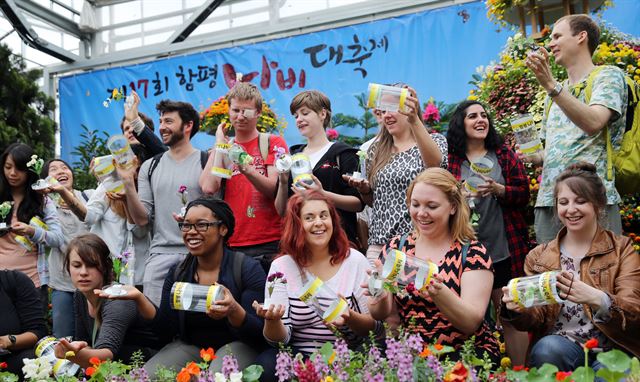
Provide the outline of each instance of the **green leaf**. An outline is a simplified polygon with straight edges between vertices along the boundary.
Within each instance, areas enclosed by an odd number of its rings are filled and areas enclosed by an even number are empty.
[[[326,364],[328,364],[330,359],[334,352],[333,342],[326,342],[318,351],[321,356],[322,356],[323,360]]]
[[[578,368],[572,373],[572,379],[576,382],[593,382],[595,378],[595,373],[592,368],[588,367],[589,368],[582,366]]]
[[[555,382],[555,375],[559,369],[555,366],[550,364],[545,364],[539,368],[532,368],[529,372],[527,379],[527,381],[532,382]]]
[[[596,373],[596,377],[597,376],[609,382],[617,382],[621,380],[625,377],[626,373],[613,371],[605,368],[601,368],[603,369],[599,369]]]
[[[612,350],[607,352],[599,353],[596,359],[608,369],[612,371],[617,372],[623,373],[630,369],[631,365],[631,360],[629,356],[625,353],[617,349]]]
[[[260,377],[263,372],[263,367],[259,365],[251,365],[244,369],[243,372],[242,381],[247,382],[253,382],[258,381]]]

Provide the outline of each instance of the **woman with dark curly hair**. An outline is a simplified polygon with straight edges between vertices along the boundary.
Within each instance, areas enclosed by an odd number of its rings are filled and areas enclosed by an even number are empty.
[[[500,299],[502,294],[501,289],[513,277],[523,275],[523,263],[528,250],[528,230],[522,211],[529,201],[529,193],[528,182],[523,163],[518,159],[516,154],[504,143],[498,134],[483,104],[477,101],[468,100],[459,104],[453,114],[448,130],[447,137],[449,152],[449,170],[456,178],[467,183],[467,187],[470,206],[477,217],[476,229],[479,241],[483,243],[492,259],[495,274],[492,297],[495,306],[499,306]],[[505,329],[506,344],[509,354],[516,364],[523,364],[528,339],[525,333],[519,333],[507,325]],[[485,168],[478,170],[477,166],[482,163],[493,166],[489,169]],[[480,183],[477,187],[473,187],[474,180]]]

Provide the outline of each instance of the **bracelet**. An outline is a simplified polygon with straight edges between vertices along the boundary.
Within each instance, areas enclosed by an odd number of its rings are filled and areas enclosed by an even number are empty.
[[[130,123],[133,130],[136,135],[140,134],[143,130],[145,126],[144,122],[142,121],[140,117],[138,117]]]

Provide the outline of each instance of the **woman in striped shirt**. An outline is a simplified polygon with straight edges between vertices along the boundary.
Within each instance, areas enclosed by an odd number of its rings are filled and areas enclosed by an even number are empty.
[[[281,272],[287,283],[277,282],[265,288],[265,296],[271,303],[266,308],[254,302],[257,314],[265,319],[264,336],[274,346],[283,343],[293,348],[294,353],[299,352],[306,356],[318,349],[326,342],[332,342],[337,339],[331,328],[310,308],[299,297],[304,285],[318,276],[326,286],[345,298],[349,307],[344,314],[331,324],[342,333],[351,347],[355,347],[362,343],[370,331],[382,332],[382,326],[369,315],[368,308],[368,299],[360,285],[367,282],[367,271],[369,264],[363,254],[349,247],[349,243],[340,224],[340,219],[334,205],[326,196],[314,191],[292,196],[288,203],[284,224],[284,231],[280,245],[283,254],[274,260],[269,271],[270,276]],[[270,359],[258,359],[265,369],[265,376],[271,374],[275,367],[275,357],[277,352],[275,347]]]

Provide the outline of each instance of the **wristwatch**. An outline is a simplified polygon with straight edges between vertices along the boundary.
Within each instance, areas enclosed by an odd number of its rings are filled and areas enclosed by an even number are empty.
[[[556,83],[553,89],[552,90],[547,92],[549,97],[553,97],[552,98],[560,94],[560,93],[563,89],[563,85],[561,83],[557,82]]]
[[[16,335],[12,335],[10,334],[9,333],[8,338],[11,343],[11,346],[15,345],[17,341],[16,337],[14,336]]]

